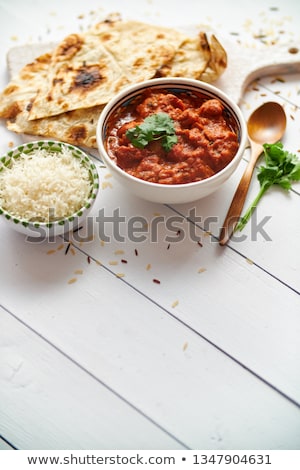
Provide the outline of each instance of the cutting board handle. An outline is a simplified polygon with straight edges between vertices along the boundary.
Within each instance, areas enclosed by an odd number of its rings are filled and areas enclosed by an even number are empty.
[[[266,76],[290,74],[300,72],[300,47],[290,43],[285,45],[266,46],[260,49],[234,45],[234,47],[228,45],[228,65],[227,69],[216,84],[232,98],[235,102],[239,103],[247,86],[256,79]]]

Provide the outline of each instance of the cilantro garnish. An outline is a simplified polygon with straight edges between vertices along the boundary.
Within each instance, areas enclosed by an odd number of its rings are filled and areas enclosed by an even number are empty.
[[[134,146],[141,149],[146,147],[149,142],[156,140],[161,140],[161,144],[163,148],[167,152],[171,150],[172,146],[177,143],[177,138],[174,127],[174,122],[167,113],[159,112],[161,113],[153,114],[145,118],[143,122],[133,128],[127,130],[126,136]]]
[[[300,161],[297,156],[283,149],[283,145],[280,141],[274,144],[263,144],[264,152],[265,166],[259,166],[257,177],[260,184],[260,189],[256,197],[248,209],[235,227],[235,231],[239,230],[240,231],[245,227],[258,203],[261,198],[268,189],[273,185],[277,185],[286,190],[290,190],[292,186],[291,182],[300,180]]]

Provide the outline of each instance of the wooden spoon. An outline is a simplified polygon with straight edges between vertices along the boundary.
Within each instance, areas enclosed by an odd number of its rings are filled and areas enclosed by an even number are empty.
[[[257,161],[263,150],[263,143],[272,144],[280,140],[284,133],[286,126],[286,116],[284,110],[281,105],[275,102],[266,102],[258,108],[250,115],[247,126],[248,130],[248,136],[251,148],[251,156],[244,173],[237,188],[222,227],[220,234],[219,245],[225,245],[231,236],[240,217],[244,204],[254,169]]]

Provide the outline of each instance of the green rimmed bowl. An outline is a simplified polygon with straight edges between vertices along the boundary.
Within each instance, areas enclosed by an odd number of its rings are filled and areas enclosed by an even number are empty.
[[[88,170],[90,182],[90,191],[88,197],[82,202],[81,206],[76,212],[67,214],[63,217],[43,222],[36,220],[31,220],[13,215],[0,204],[0,219],[4,220],[11,228],[28,236],[38,238],[47,238],[67,233],[77,228],[84,222],[96,199],[99,189],[99,174],[96,166],[88,155],[80,149],[72,145],[57,141],[51,140],[44,140],[25,143],[10,150],[0,158],[0,172],[5,170],[6,167],[11,167],[16,160],[22,155],[31,156],[39,149],[45,150],[51,154],[59,156],[62,155],[64,149],[71,151],[72,156],[80,162],[80,164]]]

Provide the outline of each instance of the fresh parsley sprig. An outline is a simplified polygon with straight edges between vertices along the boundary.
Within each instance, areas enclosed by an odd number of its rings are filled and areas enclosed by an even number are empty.
[[[241,231],[245,227],[258,203],[267,190],[273,185],[277,185],[286,190],[290,190],[292,186],[291,182],[300,180],[300,161],[296,155],[292,154],[283,148],[283,144],[280,142],[273,144],[263,144],[264,152],[265,166],[259,166],[257,177],[260,184],[260,189],[256,197],[248,209],[239,221],[235,228],[235,231]]]
[[[174,127],[174,122],[167,113],[160,112],[146,117],[142,123],[134,127],[127,130],[126,136],[135,147],[143,149],[147,146],[149,142],[156,140],[161,140],[161,145],[166,152],[170,151],[173,145],[177,143],[177,138]]]

